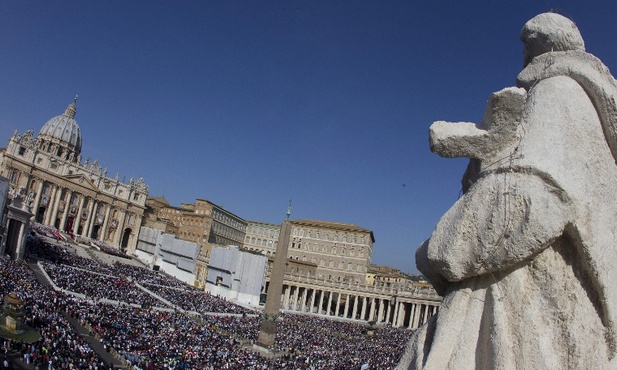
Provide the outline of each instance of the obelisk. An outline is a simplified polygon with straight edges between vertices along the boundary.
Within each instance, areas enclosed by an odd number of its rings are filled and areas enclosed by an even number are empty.
[[[260,332],[256,344],[262,348],[269,349],[274,343],[277,330],[277,320],[279,315],[282,291],[283,283],[286,267],[288,247],[291,233],[291,225],[289,220],[291,205],[290,199],[286,220],[282,223],[280,231],[277,248],[275,253],[268,291],[263,314],[261,319]]]

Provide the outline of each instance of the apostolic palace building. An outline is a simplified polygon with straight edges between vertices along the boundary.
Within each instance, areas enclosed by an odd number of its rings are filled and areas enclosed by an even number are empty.
[[[36,137],[31,129],[20,135],[17,130],[9,140],[7,147],[0,152],[0,175],[9,179],[11,189],[15,191],[24,188],[31,204],[35,222],[50,226],[75,236],[117,247],[130,254],[135,248],[148,194],[148,188],[142,179],[125,183],[118,180],[118,174],[113,177],[107,177],[107,169],[100,166],[97,159],[91,162],[87,159],[82,161],[82,138],[80,128],[75,119],[77,98],[68,106],[63,114],[53,117],[43,125]]]

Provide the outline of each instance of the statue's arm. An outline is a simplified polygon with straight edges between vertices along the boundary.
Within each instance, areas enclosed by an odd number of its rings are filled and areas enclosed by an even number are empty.
[[[422,266],[418,266],[429,278],[433,275],[433,279],[444,278],[438,284],[443,285],[444,281],[459,281],[463,279],[507,268],[523,261],[531,259],[562,234],[568,221],[567,212],[567,202],[562,192],[541,175],[528,172],[504,172],[490,174],[481,178],[441,219],[427,244],[418,251]]]

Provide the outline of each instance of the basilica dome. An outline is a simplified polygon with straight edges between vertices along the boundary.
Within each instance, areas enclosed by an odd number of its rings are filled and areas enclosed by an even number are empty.
[[[77,96],[72,103],[68,105],[64,114],[53,117],[40,130],[38,138],[42,141],[54,146],[57,149],[55,154],[59,156],[66,157],[71,154],[75,157],[79,156],[81,152],[82,141],[80,129],[75,119]]]

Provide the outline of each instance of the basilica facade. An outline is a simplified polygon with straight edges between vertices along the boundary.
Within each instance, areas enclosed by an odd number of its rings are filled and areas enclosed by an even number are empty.
[[[118,180],[118,174],[113,177],[107,177],[107,169],[99,165],[97,160],[90,162],[81,160],[82,138],[80,129],[75,119],[76,109],[76,97],[63,114],[54,117],[44,124],[37,136],[31,129],[20,135],[17,130],[9,140],[7,147],[0,152],[0,175],[8,178],[13,191],[24,190],[32,206],[31,210],[35,222],[49,226],[76,237],[117,247],[130,255],[134,252],[148,194],[148,188],[142,178],[136,181],[132,179],[127,183]]]

